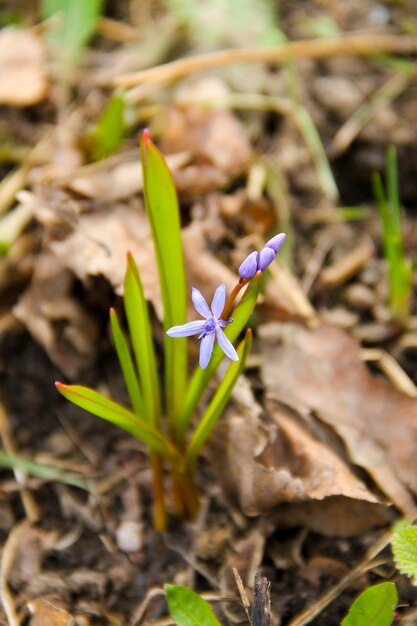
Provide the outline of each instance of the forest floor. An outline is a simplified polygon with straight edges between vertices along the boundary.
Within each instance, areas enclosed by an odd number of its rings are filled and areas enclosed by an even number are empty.
[[[248,14],[235,15],[228,2],[209,3],[108,0],[86,46],[68,43],[55,22],[42,23],[41,9],[23,1],[0,5],[0,238],[0,454],[0,624],[28,626],[170,624],[162,585],[173,582],[190,586],[212,602],[222,624],[246,622],[233,571],[236,567],[249,594],[257,571],[271,582],[272,625],[339,625],[356,595],[372,583],[391,579],[400,594],[395,624],[411,625],[417,622],[417,593],[409,579],[396,571],[387,534],[396,518],[416,519],[417,469],[417,318],[416,277],[407,268],[394,285],[372,180],[379,171],[384,189],[398,172],[404,259],[411,264],[417,248],[417,21],[411,3],[284,1],[276,18],[271,1],[247,3]],[[54,380],[87,384],[120,401],[128,402],[109,334],[108,309],[120,307],[127,250],[136,257],[151,307],[158,351],[162,347],[161,298],[142,193],[138,139],[145,126],[166,157],[179,194],[189,291],[194,285],[209,299],[220,282],[232,289],[240,262],[277,232],[285,231],[288,239],[266,278],[262,301],[251,321],[255,339],[247,370],[199,462],[197,478],[201,499],[200,515],[192,523],[176,520],[168,497],[169,530],[161,535],[152,530],[151,477],[144,446],[129,435],[69,404],[55,391]],[[190,341],[191,360],[196,363],[197,347]]]

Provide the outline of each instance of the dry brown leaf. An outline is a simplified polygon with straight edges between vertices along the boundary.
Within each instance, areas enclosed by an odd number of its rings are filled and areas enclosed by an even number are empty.
[[[138,158],[139,149],[132,152],[122,153],[99,162],[79,168],[68,177],[62,179],[62,183],[66,184],[68,188],[83,196],[99,201],[110,203],[127,198],[136,194],[142,190],[142,173],[141,164]],[[184,153],[169,155],[166,159],[170,171],[174,174],[189,161],[189,155]]]
[[[45,98],[47,90],[46,59],[45,49],[39,38],[32,33],[11,27],[3,29],[0,33],[0,103],[16,106],[31,106],[41,101]]]
[[[228,419],[227,453],[228,467],[225,478],[234,492],[237,485],[240,505],[246,514],[255,515],[271,510],[282,502],[299,502],[324,499],[333,496],[343,496],[347,498],[377,502],[376,498],[369,492],[362,481],[358,479],[347,465],[325,444],[317,440],[292,418],[282,410],[276,409],[270,420],[262,423],[255,417],[236,415]]]
[[[23,530],[19,534],[19,540],[15,545],[15,551],[11,556],[13,565],[9,577],[9,581],[15,588],[29,584],[42,572],[42,562],[46,552],[52,549],[56,543],[57,539],[57,534],[53,531],[46,531],[37,527],[28,525],[20,528]]]
[[[333,327],[322,327],[313,331],[293,325],[272,324],[262,330],[263,364],[262,372],[265,385],[272,396],[291,406],[316,413],[320,419],[331,426],[344,442],[353,463],[366,469],[378,486],[400,510],[411,517],[415,516],[415,507],[409,489],[417,494],[417,400],[398,391],[386,381],[372,376],[360,358],[360,347],[347,333]]]
[[[80,216],[75,230],[63,241],[55,241],[50,244],[51,248],[62,264],[73,272],[80,280],[85,281],[88,276],[103,276],[108,280],[118,294],[123,293],[123,284],[126,267],[126,255],[128,251],[132,253],[140,269],[145,295],[152,303],[156,309],[158,316],[162,317],[162,308],[159,284],[149,224],[145,212],[141,206],[134,206],[117,205],[112,208]]]
[[[323,533],[352,535],[385,523],[390,516],[386,506],[378,501],[344,459],[336,453],[321,432],[313,433],[304,423],[302,418],[273,402],[269,403],[267,417],[263,414],[260,406],[255,402],[247,384],[242,378],[238,383],[234,397],[240,414],[230,413],[225,424],[220,427],[215,443],[215,467],[220,468],[219,479],[231,501],[236,501],[247,515],[257,515],[275,511],[278,525],[295,525],[302,520],[303,524]],[[286,511],[294,511],[293,522]],[[318,514],[309,518],[309,513],[316,510]],[[350,510],[351,516],[346,514]]]
[[[31,285],[22,296],[13,310],[14,315],[23,323],[31,334],[46,351],[53,362],[68,376],[73,377],[90,363],[94,357],[97,349],[97,329],[94,321],[71,294],[74,278],[63,266],[54,254],[45,252],[37,260]]]
[[[175,179],[180,191],[194,193],[197,186],[200,193],[205,192],[222,187],[231,179],[243,174],[248,168],[251,156],[251,147],[244,127],[230,111],[222,110],[214,110],[191,104],[167,108],[164,122],[162,151],[168,154],[185,151],[193,156],[193,163],[179,172]]]
[[[28,607],[32,615],[29,626],[70,626],[74,624],[73,618],[66,610],[43,598],[38,598],[28,603]]]

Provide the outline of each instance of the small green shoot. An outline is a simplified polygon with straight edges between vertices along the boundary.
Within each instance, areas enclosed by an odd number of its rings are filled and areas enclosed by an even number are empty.
[[[402,573],[410,577],[417,577],[417,526],[411,524],[406,520],[401,520],[395,524],[393,531],[393,537],[391,541],[391,545],[395,563],[398,570]]]
[[[46,39],[56,60],[61,61],[65,67],[76,67],[80,62],[86,45],[95,32],[98,20],[101,15],[104,0],[41,0],[41,11],[43,19],[50,20],[46,33]]]
[[[385,190],[379,173],[375,173],[372,179],[374,194],[378,206],[382,228],[382,241],[384,254],[388,268],[388,302],[393,314],[399,318],[405,318],[410,312],[412,289],[412,272],[411,265],[407,260],[405,256],[402,231],[401,208],[399,194],[397,158],[395,147],[392,146],[388,148],[386,160],[386,185]]]
[[[117,91],[113,94],[96,125],[92,128],[88,134],[88,139],[91,145],[91,156],[94,161],[106,158],[115,152],[119,147],[124,137],[126,127],[125,120],[125,100],[122,92]]]
[[[355,600],[350,609],[348,614],[342,621],[341,626],[390,626],[394,619],[395,611],[398,601],[398,594],[394,583],[390,582],[385,582],[369,587]]]
[[[197,288],[192,291],[193,306],[204,319],[186,323],[187,297],[178,201],[172,177],[164,159],[145,130],[142,136],[141,147],[145,204],[150,223],[158,266],[164,317],[164,364],[158,360],[153,337],[153,326],[138,267],[132,255],[128,252],[123,299],[129,335],[125,336],[114,308],[110,312],[110,324],[113,341],[125,382],[132,409],[128,409],[95,390],[79,385],[56,384],[58,391],[76,405],[132,434],[147,445],[151,465],[154,499],[154,524],[159,531],[166,528],[164,468],[170,467],[174,505],[178,515],[192,517],[198,509],[198,497],[193,481],[193,472],[199,454],[229,401],[238,379],[244,369],[251,345],[251,332],[247,331],[237,350],[233,346],[248,323],[256,304],[260,289],[262,273],[274,259],[285,239],[283,232],[272,238],[260,252],[252,252],[239,268],[240,277],[227,298],[224,284],[217,288],[210,308]],[[228,369],[191,433],[189,427],[197,406],[225,355],[231,360]],[[200,364],[192,377],[188,378],[186,337],[198,334],[200,341]],[[236,296],[245,288],[239,303],[235,305]]]
[[[177,626],[221,626],[213,610],[208,602],[191,589],[180,585],[166,584],[164,588],[168,605],[169,613]]]

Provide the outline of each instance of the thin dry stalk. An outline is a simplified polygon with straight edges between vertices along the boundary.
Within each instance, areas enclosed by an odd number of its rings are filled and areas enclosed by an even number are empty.
[[[333,140],[328,148],[329,157],[336,158],[346,151],[365,126],[369,123],[379,110],[383,109],[402,94],[415,76],[415,72],[411,75],[407,75],[403,73],[393,75],[380,87],[368,101],[363,103],[339,129],[336,133]]]
[[[5,543],[2,554],[0,565],[0,599],[7,617],[9,626],[21,626],[21,622],[18,616],[13,595],[8,586],[8,579],[14,564],[16,552],[22,537],[30,527],[30,523],[26,520],[12,529]]]
[[[13,469],[16,480],[20,487],[20,494],[25,513],[27,518],[32,524],[39,520],[39,510],[33,495],[26,486],[26,474],[18,469]],[[12,456],[17,454],[17,449],[12,436],[6,411],[2,403],[0,403],[0,437],[3,443],[6,453]]]
[[[362,561],[347,574],[335,585],[325,593],[315,602],[302,611],[292,620],[288,624],[288,626],[303,626],[310,623],[316,617],[334,600],[357,578],[366,570],[369,569],[372,560],[390,543],[392,536],[391,530],[383,533],[377,541],[370,547]]]
[[[380,349],[363,349],[361,352],[362,358],[366,361],[372,361],[377,363],[385,374],[399,391],[411,397],[417,397],[417,387],[400,365],[397,360],[384,350]]]
[[[318,59],[343,55],[369,55],[383,52],[407,55],[417,53],[417,37],[407,36],[361,34],[363,35],[349,35],[335,39],[308,40],[290,42],[266,49],[237,49],[214,52],[177,60],[169,63],[137,72],[129,73],[114,78],[114,85],[129,88],[146,83],[159,84],[172,81],[198,71],[240,63],[255,62],[276,62],[302,58]]]

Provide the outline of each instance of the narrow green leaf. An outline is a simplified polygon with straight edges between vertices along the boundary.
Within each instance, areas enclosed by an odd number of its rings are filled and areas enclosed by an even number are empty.
[[[390,626],[394,619],[394,614],[398,599],[397,591],[394,583],[390,582],[384,582],[368,588],[356,599],[350,609],[348,614],[341,623],[341,626]]]
[[[29,458],[18,455],[9,455],[0,449],[0,466],[10,469],[22,471],[29,475],[37,477],[49,481],[61,482],[87,491],[94,492],[92,482],[79,475],[68,472],[52,466],[41,463]]]
[[[247,358],[249,354],[252,342],[252,332],[248,328],[245,339],[239,344],[237,351],[240,360],[236,362],[231,362],[227,371],[208,407],[198,424],[190,440],[186,454],[186,458],[189,465],[194,465],[201,448],[211,433],[221,415],[230,399],[232,393],[238,379],[245,367]]]
[[[166,440],[164,436],[160,433],[147,422],[125,408],[94,390],[80,385],[66,385],[57,381],[56,386],[58,391],[71,402],[89,412],[103,419],[112,423],[146,443],[152,450],[161,454],[178,462],[180,455],[170,443]]]
[[[391,543],[392,550],[396,566],[399,571],[404,574],[411,577],[417,577],[417,526],[411,524],[406,520],[401,520],[393,527],[393,537]]]
[[[146,413],[142,396],[134,365],[131,356],[127,341],[120,327],[117,315],[114,309],[110,309],[110,318],[112,335],[115,347],[126,385],[132,405],[136,414],[143,417]]]
[[[373,189],[380,216],[382,232],[382,242],[384,254],[388,270],[388,298],[390,307],[394,314],[402,318],[409,313],[411,300],[412,280],[411,266],[405,258],[402,232],[401,215],[401,208],[399,194],[397,161],[395,147],[390,147],[387,152],[386,165],[386,190],[385,190],[379,173],[375,173],[372,178]]]
[[[164,587],[170,614],[177,626],[221,626],[215,615],[215,614],[209,603],[207,602],[191,589],[179,585],[165,584]]]
[[[152,333],[147,302],[145,298],[138,268],[131,254],[128,253],[128,264],[124,285],[124,304],[138,372],[140,380],[141,390],[146,412],[145,418],[149,420],[155,425],[159,425],[161,412],[160,405],[160,391]]]
[[[125,112],[125,101],[122,92],[116,92],[111,98],[108,104],[94,128],[90,131],[88,135],[92,145],[91,149],[93,159],[96,160],[102,159],[110,155],[117,150],[123,139],[125,131],[125,122],[124,118]]]
[[[145,203],[150,222],[157,260],[164,312],[164,330],[185,323],[187,306],[186,286],[179,213],[178,200],[172,176],[163,157],[152,142],[147,131],[143,131],[141,142],[141,159],[143,171]],[[177,338],[174,342],[165,334],[165,365],[166,407],[169,421],[172,427],[178,414],[185,394],[187,374],[187,344],[185,338]]]
[[[65,63],[75,65],[80,61],[84,48],[95,31],[97,23],[102,11],[103,0],[42,0],[41,9],[43,19],[49,19],[53,17],[54,21],[46,31],[47,40],[57,57]]]
[[[186,393],[181,412],[176,424],[176,430],[178,441],[182,441],[185,435],[188,425],[202,395],[206,389],[214,373],[225,356],[223,352],[216,341],[211,359],[206,369],[197,368],[191,380]],[[248,322],[251,315],[256,304],[261,284],[262,274],[259,272],[249,283],[243,295],[241,300],[232,314],[234,321],[225,328],[225,333],[229,340],[234,343]]]

